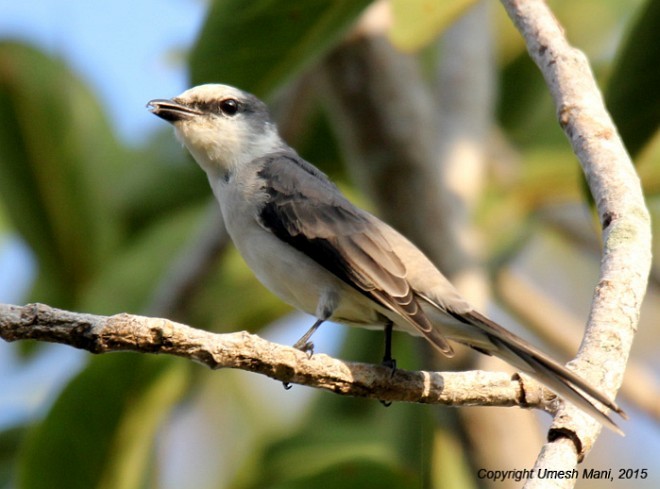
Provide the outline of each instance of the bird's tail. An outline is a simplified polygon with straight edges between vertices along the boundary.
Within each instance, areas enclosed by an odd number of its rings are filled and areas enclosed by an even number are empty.
[[[617,413],[623,418],[627,420],[627,415],[617,404],[578,375],[557,362],[525,341],[484,316],[475,311],[453,316],[457,319],[478,328],[480,332],[486,335],[492,348],[486,348],[487,352],[501,358],[551,389],[559,396],[580,408],[604,425],[623,436],[622,431],[611,418],[595,405],[591,398]],[[477,347],[481,352],[485,349],[481,342]]]

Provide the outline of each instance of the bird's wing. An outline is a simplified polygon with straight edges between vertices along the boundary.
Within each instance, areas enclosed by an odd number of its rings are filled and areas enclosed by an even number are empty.
[[[379,228],[380,221],[351,204],[329,180],[323,173],[294,154],[284,153],[267,157],[258,163],[260,167],[259,174],[267,197],[259,212],[260,224],[279,238],[306,255],[349,285],[378,304],[396,313],[447,356],[453,355],[453,350],[444,337],[429,321],[407,279],[407,269]]]

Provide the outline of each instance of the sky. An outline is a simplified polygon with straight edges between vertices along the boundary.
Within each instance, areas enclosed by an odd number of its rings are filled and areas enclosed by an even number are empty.
[[[0,0],[0,39],[15,39],[27,41],[65,60],[75,72],[89,84],[105,106],[120,136],[129,143],[138,143],[147,131],[155,130],[159,122],[144,109],[149,99],[172,97],[187,88],[187,76],[184,64],[185,51],[193,44],[206,12],[206,3],[201,0],[118,0],[110,2],[98,2],[86,0]]]

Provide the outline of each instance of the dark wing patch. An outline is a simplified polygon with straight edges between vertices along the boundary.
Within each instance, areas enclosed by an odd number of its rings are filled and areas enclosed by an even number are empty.
[[[407,281],[405,266],[376,225],[373,217],[357,208],[347,200],[323,173],[293,153],[282,153],[264,158],[256,164],[260,165],[259,176],[264,180],[264,190],[268,196],[259,214],[261,224],[281,239],[311,258],[346,283],[375,302],[398,314],[434,344],[444,355],[453,356],[453,351],[447,341],[433,326],[421,308],[418,299]]]

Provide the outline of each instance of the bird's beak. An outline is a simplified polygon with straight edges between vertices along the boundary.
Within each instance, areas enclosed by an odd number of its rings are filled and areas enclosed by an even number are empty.
[[[200,111],[187,106],[173,100],[165,99],[155,99],[148,102],[146,106],[155,115],[169,122],[174,122],[189,119],[194,116],[203,115]]]

